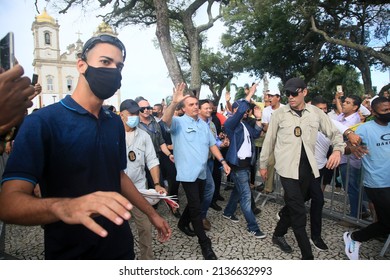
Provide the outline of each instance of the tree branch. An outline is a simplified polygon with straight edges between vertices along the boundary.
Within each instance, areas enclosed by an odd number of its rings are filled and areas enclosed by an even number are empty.
[[[387,55],[380,52],[375,51],[373,48],[358,44],[355,43],[347,39],[343,40],[330,37],[325,31],[321,30],[319,30],[316,26],[315,21],[313,16],[311,16],[311,26],[313,31],[323,36],[328,43],[339,45],[359,51],[362,51],[375,58],[381,61],[386,65],[389,66],[390,64],[390,56]]]

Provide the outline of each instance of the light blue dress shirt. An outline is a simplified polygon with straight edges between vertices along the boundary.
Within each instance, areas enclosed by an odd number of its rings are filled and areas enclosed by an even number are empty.
[[[204,180],[206,179],[206,172],[208,156],[210,147],[216,144],[215,138],[212,134],[208,125],[202,120],[198,118],[197,120],[184,114],[182,117],[173,117],[171,127],[171,133],[173,145],[173,152],[175,159],[175,163],[177,171],[177,176],[175,180],[185,182],[195,182],[198,178]]]

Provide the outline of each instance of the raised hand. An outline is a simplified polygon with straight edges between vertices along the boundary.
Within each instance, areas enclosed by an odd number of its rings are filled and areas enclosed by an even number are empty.
[[[178,103],[187,97],[189,97],[184,95],[184,92],[186,88],[186,84],[183,82],[181,83],[179,83],[173,90],[173,97],[172,101],[175,103]]]

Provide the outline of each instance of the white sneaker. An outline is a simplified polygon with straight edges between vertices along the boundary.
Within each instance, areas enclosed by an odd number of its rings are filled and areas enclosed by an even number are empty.
[[[350,260],[359,260],[359,250],[361,243],[361,242],[356,241],[351,238],[351,233],[347,232],[346,231],[343,235],[343,237],[345,245],[345,252],[347,256]]]

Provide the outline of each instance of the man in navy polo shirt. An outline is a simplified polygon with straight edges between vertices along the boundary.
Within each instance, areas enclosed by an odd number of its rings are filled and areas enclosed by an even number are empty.
[[[141,195],[123,171],[126,167],[125,131],[120,117],[111,112],[102,109],[103,100],[109,98],[121,87],[121,71],[126,56],[125,47],[119,39],[110,35],[101,35],[87,40],[77,64],[77,68],[80,74],[78,83],[73,94],[55,104],[43,108],[26,118],[16,138],[13,152],[10,157],[3,176],[0,198],[0,219],[8,223],[27,225],[45,225],[45,259],[134,259],[133,238],[128,222],[132,204],[146,214],[158,231],[159,240],[163,242],[169,239],[172,231],[167,223]],[[33,197],[33,189],[38,182],[41,187],[42,198]]]

